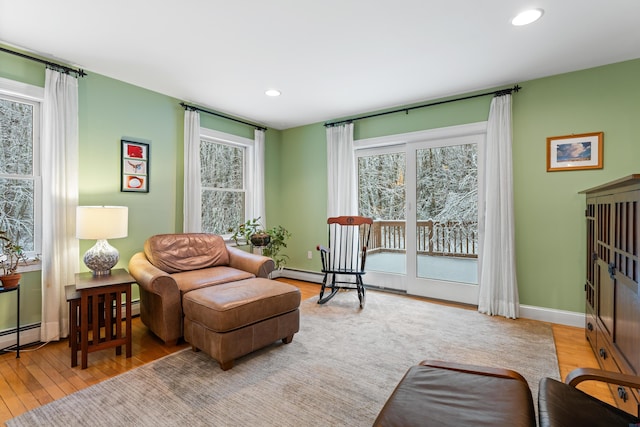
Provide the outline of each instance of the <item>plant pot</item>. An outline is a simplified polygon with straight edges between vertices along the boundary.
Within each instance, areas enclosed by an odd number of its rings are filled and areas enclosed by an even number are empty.
[[[265,233],[256,233],[258,234],[253,234],[250,238],[251,243],[255,246],[262,247],[266,246],[269,244],[271,237],[269,234]]]
[[[8,275],[0,276],[0,280],[2,283],[2,287],[6,289],[16,288],[19,283],[21,276],[20,272]]]

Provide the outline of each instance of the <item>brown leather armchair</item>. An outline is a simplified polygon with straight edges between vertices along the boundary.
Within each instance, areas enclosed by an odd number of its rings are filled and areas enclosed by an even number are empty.
[[[201,233],[184,233],[182,234],[165,234],[152,236],[144,243],[144,251],[134,254],[129,263],[129,271],[139,285],[141,303],[140,312],[141,320],[150,330],[167,344],[175,344],[183,335],[183,321],[182,298],[184,294],[196,289],[257,277],[267,278],[276,266],[271,258],[254,254],[226,245],[222,237],[217,235]]]
[[[538,401],[540,427],[597,427],[622,426],[626,427],[633,424],[640,423],[640,419],[637,415],[633,415],[599,400],[576,388],[579,383],[590,380],[599,381],[626,387],[640,389],[640,377],[589,368],[580,368],[572,371],[567,377],[564,383],[550,378],[543,378],[540,382]]]

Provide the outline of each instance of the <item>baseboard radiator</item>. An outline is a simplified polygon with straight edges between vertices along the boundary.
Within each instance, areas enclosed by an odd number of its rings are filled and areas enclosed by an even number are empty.
[[[21,347],[31,344],[40,342],[40,322],[31,324],[20,326],[20,343]],[[0,351],[7,351],[4,349],[15,348],[17,340],[16,328],[11,328],[0,332]],[[138,316],[140,313],[140,300],[136,300],[132,302],[132,316]],[[126,308],[124,303],[121,308],[122,312],[122,318],[125,319]]]

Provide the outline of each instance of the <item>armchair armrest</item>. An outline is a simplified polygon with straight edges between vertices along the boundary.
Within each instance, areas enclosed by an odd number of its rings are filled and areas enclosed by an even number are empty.
[[[179,304],[180,300],[180,291],[174,279],[167,273],[159,269],[150,263],[142,251],[133,255],[129,262],[129,272],[134,278],[140,287],[149,292],[160,296],[164,298],[175,299]]]
[[[614,372],[591,368],[577,368],[570,372],[565,379],[565,383],[574,387],[582,382],[591,380],[603,382],[640,389],[640,377],[632,375]]]
[[[518,372],[508,369],[474,365],[436,360],[427,359],[420,362],[419,365],[454,371],[482,376],[496,377],[500,378],[517,380],[522,382],[527,383],[526,379]]]
[[[265,256],[253,254],[231,246],[226,246],[229,254],[229,266],[241,270],[252,273],[257,277],[269,278],[270,273],[275,269],[275,262],[270,258]]]
[[[140,315],[143,322],[155,334],[166,343],[174,345],[182,335],[182,321],[181,292],[174,278],[169,274],[159,269],[149,262],[143,251],[133,255],[129,262],[129,272],[139,285],[141,302]]]

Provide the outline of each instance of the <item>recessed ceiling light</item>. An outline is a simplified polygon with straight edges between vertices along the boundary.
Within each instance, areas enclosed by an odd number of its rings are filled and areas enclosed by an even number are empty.
[[[276,97],[281,95],[281,93],[279,90],[275,89],[269,89],[265,91],[265,93],[267,96]]]
[[[516,26],[520,26],[527,25],[536,21],[543,15],[544,11],[541,9],[530,9],[532,10],[527,10],[520,13],[511,21],[512,25]]]

